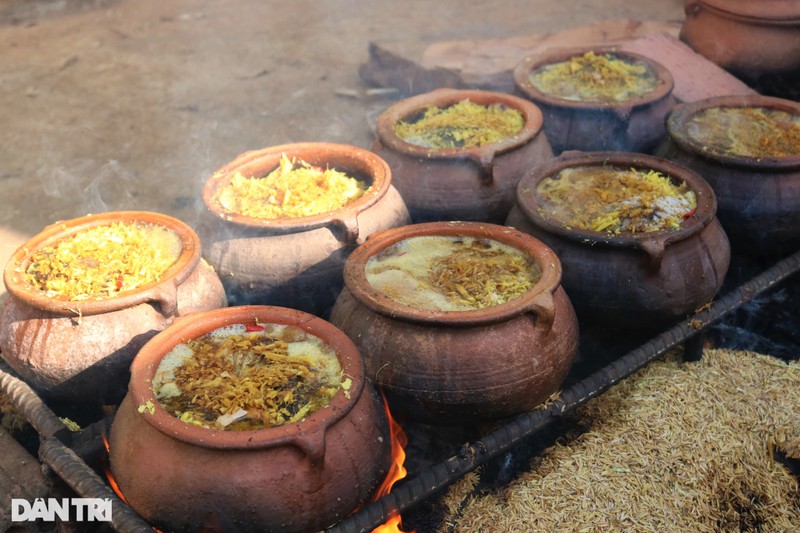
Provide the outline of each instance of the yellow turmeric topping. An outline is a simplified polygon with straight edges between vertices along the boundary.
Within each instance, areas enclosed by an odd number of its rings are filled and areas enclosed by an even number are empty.
[[[337,170],[329,168],[325,169],[313,166],[304,161],[289,160],[284,154],[277,169],[262,177],[247,177],[237,172],[228,184],[220,189],[218,193],[219,202],[228,213],[268,219],[311,216],[335,210],[361,197],[370,186],[365,183]]]
[[[153,382],[153,390],[163,408],[181,420],[207,428],[231,430],[249,430],[266,428],[296,422],[326,406],[340,388],[346,388],[349,380],[342,381],[342,370],[334,351],[320,339],[297,328],[287,326],[253,323],[225,326],[199,338],[177,346],[161,361]]]
[[[546,94],[571,101],[587,101],[618,102],[645,96],[656,88],[657,80],[651,68],[642,62],[623,59],[611,53],[596,54],[590,51],[580,56],[576,56],[565,61],[544,66],[534,70],[528,78],[534,87]]]
[[[397,122],[394,126],[395,133],[408,143],[433,149],[454,148],[466,148],[499,142],[519,132],[524,127],[524,118],[519,111],[499,104],[482,105],[465,100],[448,107],[429,106],[422,116],[415,120]]]
[[[686,124],[687,132],[692,139],[702,145],[705,151],[716,154],[742,156],[756,158],[780,158],[800,155],[800,116],[779,110],[760,107],[715,107],[698,112]]]
[[[465,237],[426,236],[412,238],[399,242],[367,261],[366,272],[368,282],[379,291],[402,304],[425,309],[452,311],[473,310],[504,303],[525,293],[537,283],[541,276],[541,268],[525,254],[511,247],[495,241]]]
[[[116,222],[111,224],[87,229],[59,241],[54,245],[36,250],[25,273],[26,284],[52,298],[74,301],[112,297],[121,292],[132,290],[157,280],[175,263],[182,249],[180,238],[170,229],[153,224]]]
[[[540,182],[536,192],[543,215],[569,227],[598,232],[606,232],[611,234],[648,232],[669,229],[680,230],[680,221],[692,215],[696,208],[696,198],[694,192],[684,183],[678,183],[654,170],[645,171],[604,166],[586,166],[566,169]]]

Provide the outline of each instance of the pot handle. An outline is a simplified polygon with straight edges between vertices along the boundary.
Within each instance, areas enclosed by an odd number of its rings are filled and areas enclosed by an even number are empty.
[[[536,315],[537,321],[541,321],[544,326],[549,330],[552,326],[555,318],[555,303],[552,291],[543,291],[534,297],[534,299],[527,305],[527,311]]]
[[[338,231],[337,234],[337,239],[342,242],[349,244],[357,241],[360,232],[357,217],[355,216],[349,218],[334,219],[332,223]]]
[[[152,289],[149,294],[147,299],[160,305],[161,314],[167,317],[172,317],[176,315],[178,310],[178,306],[177,285],[174,279],[171,279],[166,282],[160,284]]]
[[[665,253],[665,248],[666,244],[664,239],[656,239],[654,240],[646,240],[640,241],[640,247],[645,254],[645,265],[649,268],[656,272],[660,270]]]
[[[686,0],[684,4],[684,11],[685,15],[691,17],[695,17],[699,14],[702,9],[702,7],[697,0]]]
[[[325,434],[325,426],[311,431],[297,434],[292,441],[309,459],[312,466],[318,466],[323,463],[326,449]]]
[[[630,119],[632,112],[632,106],[626,106],[624,107],[614,108],[614,112],[622,121],[627,123]]]
[[[496,152],[494,149],[485,149],[477,151],[477,154],[470,157],[478,166],[479,178],[480,182],[485,185],[491,185],[494,180],[493,171]]]

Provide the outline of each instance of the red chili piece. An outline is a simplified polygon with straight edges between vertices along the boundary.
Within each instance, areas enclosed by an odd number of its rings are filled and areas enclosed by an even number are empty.
[[[264,327],[257,324],[246,324],[246,330],[247,332],[251,332],[264,331]]]

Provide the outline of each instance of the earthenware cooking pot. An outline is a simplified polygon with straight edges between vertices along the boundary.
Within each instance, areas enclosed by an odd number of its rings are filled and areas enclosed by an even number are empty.
[[[577,349],[578,332],[576,318],[570,301],[560,284],[561,265],[555,254],[541,242],[516,230],[492,224],[468,222],[432,222],[401,227],[376,234],[353,252],[345,264],[345,286],[332,311],[331,320],[353,339],[364,357],[367,377],[385,392],[393,413],[406,418],[443,424],[470,424],[512,415],[533,408],[556,391],[567,374]],[[527,292],[502,304],[466,311],[429,310],[401,304],[375,289],[367,279],[365,272],[367,261],[395,243],[419,236],[458,236],[492,240],[512,247],[527,254],[542,270],[541,279]]]
[[[154,526],[170,531],[259,531],[292,532],[318,531],[337,522],[370,497],[387,473],[391,457],[386,411],[375,390],[365,383],[362,360],[355,346],[341,331],[321,319],[294,309],[264,306],[240,306],[196,314],[182,318],[145,344],[132,364],[129,390],[117,413],[111,429],[109,447],[111,471],[129,505]],[[153,393],[152,381],[161,359],[177,345],[229,324],[250,324],[254,322],[295,326],[321,339],[337,353],[344,375],[352,380],[349,390],[340,389],[327,406],[294,423],[259,430],[241,431],[212,430],[184,422],[163,409]]]
[[[656,147],[665,134],[664,119],[676,100],[672,95],[674,83],[672,75],[667,68],[651,58],[611,47],[594,47],[564,48],[558,47],[544,50],[526,57],[514,68],[513,75],[515,85],[520,94],[533,102],[541,109],[544,116],[544,129],[556,155],[565,150],[597,151],[606,150],[648,152]],[[544,66],[559,63],[588,53],[611,54],[622,60],[644,64],[654,75],[656,83],[652,91],[640,97],[620,101],[572,100],[543,92],[531,82],[530,77],[534,71]]]
[[[328,312],[340,290],[343,264],[350,251],[375,232],[408,223],[409,216],[403,200],[393,186],[391,172],[387,164],[374,153],[353,146],[327,143],[298,143],[270,147],[245,153],[215,172],[207,181],[203,190],[203,199],[207,208],[197,229],[203,241],[204,254],[220,275],[231,303],[236,305],[254,303],[286,306],[321,315]],[[267,219],[226,212],[215,193],[238,172],[246,176],[263,176],[278,167],[282,155],[324,168],[333,168],[369,183],[370,187],[362,196],[338,209],[312,216]]]
[[[4,270],[4,280],[8,293],[0,317],[0,349],[4,358],[15,371],[44,396],[74,401],[100,404],[118,402],[125,393],[128,379],[128,368],[135,354],[147,340],[166,327],[177,317],[189,313],[227,306],[223,287],[214,271],[201,257],[201,245],[197,234],[183,222],[163,214],[135,211],[102,213],[55,223],[47,227],[24,244],[12,255]],[[180,239],[181,249],[177,260],[157,281],[107,298],[72,301],[47,296],[24,282],[24,275],[33,255],[41,248],[54,245],[60,240],[87,229],[111,224],[117,222],[137,222],[162,226],[174,232]]]
[[[524,177],[518,186],[516,203],[507,220],[507,224],[532,235],[552,248],[561,260],[563,267],[562,283],[574,304],[582,326],[599,325],[623,329],[642,328],[656,328],[690,313],[711,301],[721,286],[729,265],[730,249],[727,237],[715,215],[717,203],[711,187],[698,175],[687,168],[663,159],[643,154],[608,152],[567,152]],[[648,232],[611,234],[573,228],[548,217],[543,211],[536,190],[541,181],[565,169],[594,166],[616,166],[625,169],[655,170],[675,180],[687,183],[696,195],[697,209],[681,222],[679,228]]]
[[[685,17],[679,37],[692,47],[695,51],[724,68],[749,78],[753,78],[766,74],[786,73],[800,69],[800,3],[793,0],[686,0],[684,5]]]
[[[530,167],[553,156],[552,151],[542,128],[542,113],[534,104],[516,96],[493,91],[438,89],[433,91],[402,100],[385,110],[378,118],[376,126],[377,137],[372,150],[386,160],[392,170],[393,182],[403,197],[414,222],[454,220],[501,222],[513,204],[513,196],[516,183]],[[395,133],[394,126],[400,121],[413,119],[431,106],[446,108],[466,100],[483,106],[500,105],[521,112],[524,122],[522,129],[514,135],[495,143],[463,148],[430,148],[409,143]]]
[[[800,152],[782,157],[757,158],[712,152],[706,149],[688,134],[687,125],[698,112],[718,107],[760,107],[787,112],[797,120],[800,115],[800,104],[793,101],[756,95],[716,97],[676,106],[667,121],[668,137],[658,151],[659,155],[690,168],[703,177],[712,187],[719,204],[718,217],[730,239],[734,252],[744,255],[777,255],[796,250],[800,245]]]

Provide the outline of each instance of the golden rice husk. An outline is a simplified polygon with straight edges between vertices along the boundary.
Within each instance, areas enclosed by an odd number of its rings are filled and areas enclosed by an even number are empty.
[[[617,531],[638,532],[667,531],[720,532],[749,530],[775,532],[800,531],[800,492],[797,479],[773,455],[773,450],[791,448],[800,442],[800,365],[749,352],[718,350],[706,350],[701,361],[685,364],[675,356],[654,363],[577,411],[576,416],[590,429],[572,441],[554,445],[532,461],[532,468],[501,489],[481,495],[473,490],[474,483],[452,486],[444,499],[446,508],[460,510],[446,517],[440,530],[454,532],[490,531],[585,532]]]

